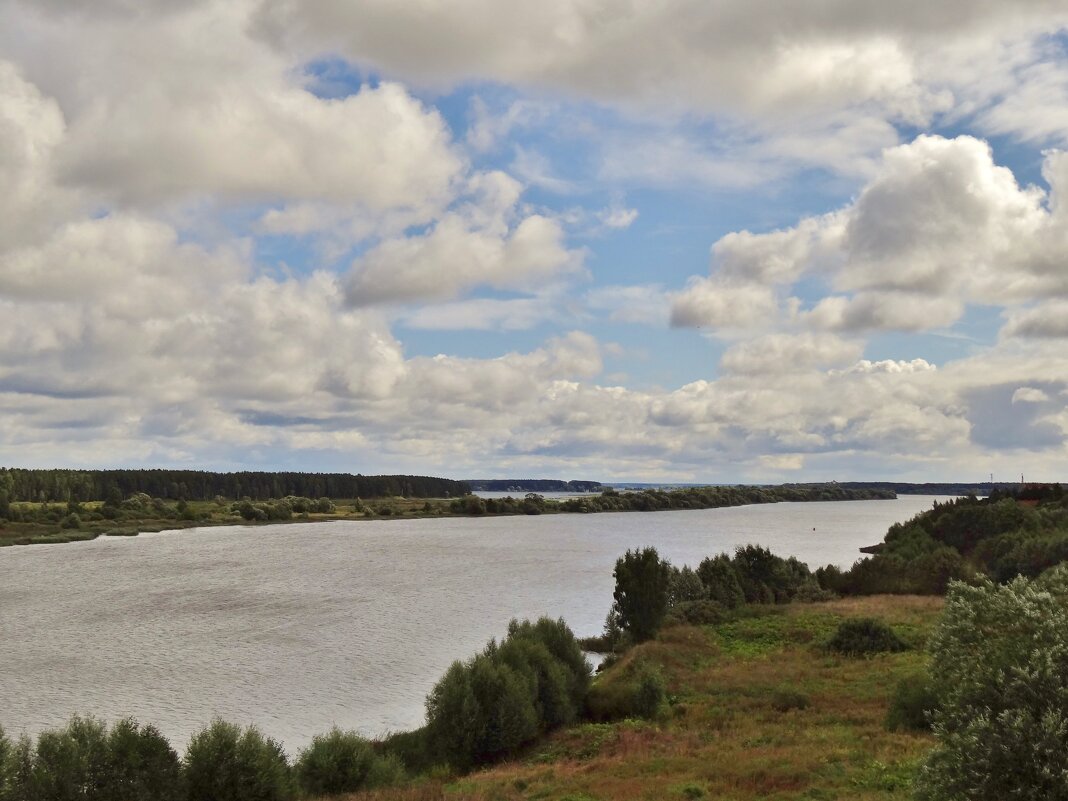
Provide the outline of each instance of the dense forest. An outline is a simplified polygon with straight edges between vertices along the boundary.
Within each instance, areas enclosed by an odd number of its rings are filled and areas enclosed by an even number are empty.
[[[339,473],[253,472],[222,473],[187,470],[81,470],[0,468],[0,492],[11,502],[82,502],[105,499],[120,492],[123,498],[139,493],[166,500],[205,501],[220,496],[229,499],[249,498],[255,502],[292,496],[342,498],[367,498],[396,497],[434,498],[461,496],[471,491],[466,483],[442,478],[401,475],[368,476]]]
[[[982,573],[999,582],[1006,582],[1017,576],[1034,577],[1068,559],[1068,494],[1059,484],[1047,485],[1018,485],[1010,490],[995,489],[988,498],[965,497],[943,503],[934,503],[934,508],[906,522],[892,525],[882,543],[870,549],[875,555],[856,562],[848,572],[829,567],[817,571],[822,587],[843,595],[891,593],[902,594],[942,594],[952,579],[970,579]]]

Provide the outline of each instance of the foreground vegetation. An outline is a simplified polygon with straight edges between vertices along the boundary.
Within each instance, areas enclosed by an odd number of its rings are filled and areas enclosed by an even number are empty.
[[[341,497],[269,496],[267,501],[248,496],[235,499],[220,494],[208,500],[180,497],[175,501],[141,492],[126,495],[115,485],[110,485],[103,500],[79,501],[82,491],[62,483],[82,475],[73,471],[0,471],[0,545],[43,544],[89,540],[101,535],[120,536],[196,526],[232,525],[252,523],[413,518],[447,516],[526,515],[578,512],[651,511],[674,509],[696,509],[787,501],[838,501],[893,497],[892,493],[842,489],[832,485],[786,485],[779,487],[713,487],[619,493],[609,490],[601,494],[554,502],[532,492],[521,498],[484,499],[474,495],[432,498],[417,495],[378,497]],[[168,471],[109,471],[98,474],[106,476],[113,472],[130,472],[139,483],[150,483]],[[261,476],[304,476],[306,485],[295,479],[292,485],[319,487],[313,479],[327,479],[331,476],[314,474],[247,474]],[[66,491],[68,497],[62,501],[17,500],[36,493],[51,498]],[[421,491],[455,485],[453,481],[441,486],[431,482],[418,485]],[[364,481],[412,477],[347,477]],[[37,480],[51,482],[49,490],[35,490]],[[23,484],[12,484],[15,476],[22,474]],[[210,477],[222,474],[194,474]],[[239,482],[234,487],[248,486]]]

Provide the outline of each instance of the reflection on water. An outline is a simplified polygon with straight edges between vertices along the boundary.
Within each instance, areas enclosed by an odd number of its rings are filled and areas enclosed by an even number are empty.
[[[904,497],[900,500],[766,505],[713,510],[501,518],[379,521],[200,529],[73,544],[0,549],[0,723],[10,734],[62,725],[72,712],[87,712],[112,720],[127,714],[158,725],[177,747],[215,715],[243,724],[254,723],[295,750],[335,723],[371,735],[422,725],[424,695],[453,659],[469,657],[492,636],[502,636],[510,617],[563,616],[580,635],[597,634],[611,601],[613,562],[626,548],[653,545],[676,564],[695,564],[704,556],[753,541],[811,564],[850,565],[858,547],[880,541],[888,526],[931,506],[931,497]]]

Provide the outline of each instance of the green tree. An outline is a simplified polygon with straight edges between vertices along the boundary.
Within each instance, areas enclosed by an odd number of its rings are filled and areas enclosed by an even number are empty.
[[[124,719],[113,725],[108,735],[107,744],[108,753],[103,796],[110,801],[178,801],[185,796],[182,780],[180,759],[164,736],[152,725],[141,726],[131,719]]]
[[[106,778],[108,766],[108,753],[106,728],[103,723],[92,718],[75,716],[64,730],[42,732],[38,737],[31,784],[35,796],[45,801],[111,801],[106,792]]]
[[[289,801],[296,796],[295,786],[285,754],[281,746],[273,740],[265,737],[254,726],[242,731],[240,727],[217,719],[207,728],[194,735],[189,744],[184,761],[189,801]]]
[[[614,572],[615,584],[613,595],[621,626],[636,643],[653,638],[661,626],[668,608],[669,590],[671,580],[671,565],[666,561],[660,559],[657,550],[652,547],[628,552],[617,560]]]
[[[1030,581],[1020,577],[1002,587],[984,578],[973,587],[956,581],[949,586],[943,618],[930,643],[932,654],[931,672],[937,702],[933,715],[933,730],[938,744],[920,771],[917,782],[919,797],[928,801],[1007,798],[1040,801],[1068,798],[1068,610],[1068,571],[1062,567],[1043,580]]]
[[[330,733],[314,737],[310,746],[301,753],[294,768],[303,793],[312,796],[320,796],[354,792],[368,787],[373,778],[375,765],[379,759],[374,752],[371,743],[354,732],[345,732],[335,727]]]

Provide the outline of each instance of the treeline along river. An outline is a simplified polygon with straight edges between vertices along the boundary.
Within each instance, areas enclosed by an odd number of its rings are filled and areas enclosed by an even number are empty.
[[[880,541],[889,526],[931,506],[933,497],[904,496],[896,500],[775,504],[642,515],[566,515],[322,523],[314,526],[192,529],[121,539],[0,550],[0,722],[10,733],[62,726],[74,711],[115,719],[128,715],[157,724],[177,747],[215,715],[240,723],[255,723],[294,750],[335,724],[372,735],[421,725],[425,694],[453,660],[477,652],[489,637],[503,635],[510,617],[563,616],[579,635],[598,634],[611,599],[613,563],[626,549],[651,545],[676,564],[697,564],[703,557],[753,542],[816,566],[832,563],[847,567],[859,556],[858,547]]]

